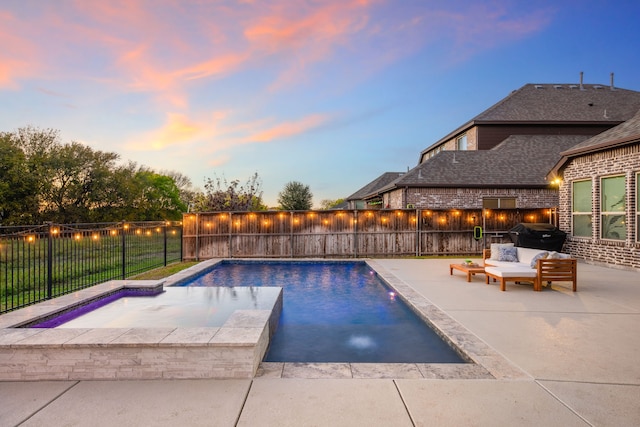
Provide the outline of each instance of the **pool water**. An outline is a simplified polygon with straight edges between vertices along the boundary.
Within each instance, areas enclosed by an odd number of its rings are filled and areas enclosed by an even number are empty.
[[[152,328],[165,327],[169,328],[182,327],[221,327],[235,310],[247,309],[270,310],[277,300],[280,290],[273,288],[229,287],[207,288],[176,288],[168,287],[162,292],[155,295],[146,295],[129,291],[121,291],[64,313],[29,327],[42,328]]]
[[[283,287],[283,308],[278,327],[264,360],[274,362],[342,362],[365,363],[464,363],[463,359],[430,328],[380,280],[373,270],[363,262],[288,262],[224,261],[202,275],[179,286],[198,287],[265,287],[274,286]]]

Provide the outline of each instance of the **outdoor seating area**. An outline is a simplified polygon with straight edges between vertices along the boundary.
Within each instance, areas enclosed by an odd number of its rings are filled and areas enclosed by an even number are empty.
[[[516,247],[512,244],[492,244],[492,248],[483,250],[484,272],[486,276],[485,283],[489,284],[491,279],[499,282],[501,291],[506,291],[506,282],[532,282],[534,291],[541,291],[543,284],[549,285],[553,282],[571,282],[574,293],[577,289],[577,260],[569,255],[557,252],[531,248]]]

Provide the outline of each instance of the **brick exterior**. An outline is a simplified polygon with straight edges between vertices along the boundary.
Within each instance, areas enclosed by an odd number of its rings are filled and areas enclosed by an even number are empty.
[[[394,209],[406,208],[407,203],[419,209],[483,209],[483,198],[516,198],[516,208],[524,209],[556,208],[558,204],[558,191],[554,189],[514,189],[448,188],[409,188],[405,189],[398,189],[385,194],[384,206]]]
[[[567,239],[565,250],[577,257],[590,262],[640,270],[640,245],[638,241],[636,201],[636,177],[640,170],[640,142],[627,146],[585,155],[571,159],[563,171],[563,182],[560,189],[559,198],[560,203],[559,212],[559,227],[569,233]],[[626,175],[626,231],[627,237],[625,241],[604,240],[600,238],[600,179],[604,176]],[[571,204],[572,181],[585,179],[592,179],[592,196],[593,232],[591,238],[577,237],[572,237]]]
[[[477,126],[474,126],[465,132],[458,134],[454,137],[446,141],[443,145],[443,150],[457,150],[457,139],[462,136],[466,134],[467,138],[467,150],[477,150]]]
[[[467,135],[467,150],[478,150],[478,130],[477,126],[473,126],[465,132],[458,134],[445,142],[439,145],[438,147],[442,147],[441,150],[453,151],[457,150],[457,139],[461,136],[465,134]],[[429,159],[430,155],[428,154],[435,151],[437,147],[433,147],[433,149],[423,154],[421,158],[421,163]]]

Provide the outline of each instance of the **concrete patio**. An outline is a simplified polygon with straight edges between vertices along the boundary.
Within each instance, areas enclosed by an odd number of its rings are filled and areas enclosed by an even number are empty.
[[[252,380],[59,381],[41,382],[0,382],[0,426],[160,425],[217,426],[354,426],[358,425],[421,426],[497,426],[501,425],[536,426],[640,426],[640,273],[580,263],[578,267],[578,293],[559,285],[534,293],[530,285],[507,285],[507,292],[500,292],[497,284],[484,285],[484,275],[476,275],[469,284],[463,274],[449,275],[448,260],[382,259],[376,261],[403,282],[410,286],[528,375],[517,379],[425,379],[414,373],[382,366],[387,378],[372,379],[360,376],[340,364],[273,375],[265,368]]]

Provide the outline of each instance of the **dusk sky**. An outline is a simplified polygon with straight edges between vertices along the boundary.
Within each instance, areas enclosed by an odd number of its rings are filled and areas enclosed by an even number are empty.
[[[79,141],[95,149],[119,153],[122,162],[133,161],[158,171],[175,170],[190,177],[195,187],[203,188],[204,178],[223,177],[245,181],[256,171],[262,180],[265,203],[275,207],[278,193],[288,181],[298,181],[310,186],[316,208],[322,199],[336,199],[348,196],[385,171],[404,171],[417,165],[420,151],[526,83],[577,83],[582,70],[585,83],[609,84],[609,74],[615,72],[615,86],[640,91],[640,2],[636,0],[470,1],[448,0],[236,0],[0,0],[0,131],[11,132],[28,125],[59,130],[63,142]]]

